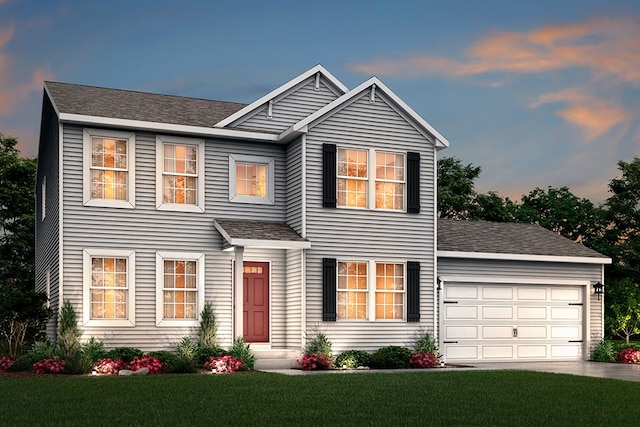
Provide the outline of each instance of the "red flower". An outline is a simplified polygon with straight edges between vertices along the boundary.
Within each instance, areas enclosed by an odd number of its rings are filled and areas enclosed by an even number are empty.
[[[4,356],[0,356],[0,372],[3,372],[10,368],[16,361],[16,359],[11,358]]]
[[[325,354],[312,354],[308,353],[304,354],[302,360],[297,360],[296,363],[304,370],[328,369],[333,365],[333,361]]]
[[[414,352],[411,356],[409,363],[412,368],[433,368],[439,366],[440,362],[438,357],[436,355],[426,352]]]
[[[59,373],[64,372],[65,364],[64,360],[60,360],[56,355],[55,357],[41,360],[37,362],[32,365],[32,371],[37,374]]]

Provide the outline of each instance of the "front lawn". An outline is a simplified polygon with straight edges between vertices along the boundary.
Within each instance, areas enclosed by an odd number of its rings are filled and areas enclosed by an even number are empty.
[[[273,374],[183,375],[165,375],[138,377],[45,376],[18,378],[0,377],[0,425],[89,425],[93,426],[138,425],[296,425],[512,425],[622,425],[640,417],[640,383],[545,373],[514,371],[452,371],[444,372],[355,373],[299,376],[285,376]]]

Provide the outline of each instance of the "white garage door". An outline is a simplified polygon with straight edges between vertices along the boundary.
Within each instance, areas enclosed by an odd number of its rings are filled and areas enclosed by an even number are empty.
[[[538,360],[542,359],[559,360],[580,359],[582,354],[583,330],[583,288],[578,286],[555,286],[448,283],[444,286],[442,322],[443,356],[448,363],[462,361]]]

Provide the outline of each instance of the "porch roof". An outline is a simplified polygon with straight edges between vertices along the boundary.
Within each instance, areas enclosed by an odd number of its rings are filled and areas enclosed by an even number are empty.
[[[235,219],[223,219],[219,218],[214,220],[214,225],[216,229],[223,237],[229,246],[258,247],[264,248],[287,249],[307,249],[311,247],[311,242],[302,237],[284,222]]]

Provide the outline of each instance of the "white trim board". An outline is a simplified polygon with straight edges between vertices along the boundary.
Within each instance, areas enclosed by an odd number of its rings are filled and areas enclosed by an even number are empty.
[[[563,256],[541,255],[515,254],[490,253],[480,252],[439,251],[438,251],[436,255],[440,258],[484,259],[497,260],[524,261],[553,262],[588,264],[611,264],[612,260],[609,258],[583,257]]]
[[[588,286],[591,282],[588,280],[574,280],[560,279],[538,278],[516,277],[500,277],[484,276],[462,275],[451,275],[449,276],[438,276],[439,280],[446,286],[447,283],[479,283],[525,285],[548,285],[571,286]]]

